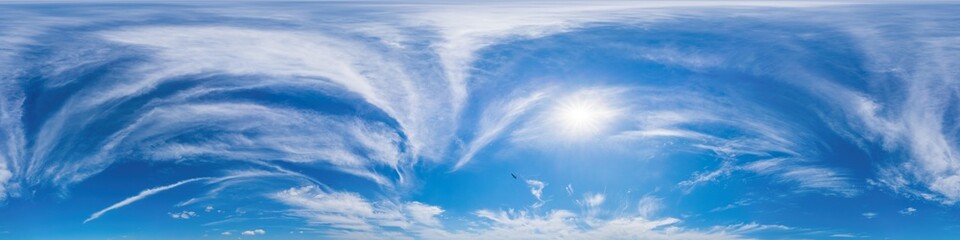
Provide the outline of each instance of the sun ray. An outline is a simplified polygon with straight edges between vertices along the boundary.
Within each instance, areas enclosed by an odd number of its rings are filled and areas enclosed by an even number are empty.
[[[616,115],[616,111],[612,110],[601,98],[591,98],[587,96],[576,96],[564,100],[559,103],[556,109],[554,118],[557,122],[558,128],[566,135],[574,137],[583,137],[592,136],[603,131],[611,122]]]

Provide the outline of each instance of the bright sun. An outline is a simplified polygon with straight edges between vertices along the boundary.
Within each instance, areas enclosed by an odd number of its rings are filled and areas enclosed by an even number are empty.
[[[556,111],[555,120],[557,120],[560,128],[567,134],[573,136],[586,136],[593,135],[603,130],[615,116],[615,111],[611,110],[602,101],[595,99],[574,98],[560,103]]]

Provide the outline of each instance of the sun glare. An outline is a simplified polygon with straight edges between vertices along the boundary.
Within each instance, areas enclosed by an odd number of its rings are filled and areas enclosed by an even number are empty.
[[[611,110],[601,101],[597,99],[591,99],[575,98],[561,103],[558,107],[555,117],[564,133],[574,136],[586,136],[593,135],[603,130],[606,125],[610,124],[610,120],[615,116],[615,112]]]

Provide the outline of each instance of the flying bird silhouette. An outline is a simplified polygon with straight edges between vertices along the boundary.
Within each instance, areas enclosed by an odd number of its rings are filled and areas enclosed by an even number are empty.
[[[517,175],[513,174],[512,172],[511,175],[514,179],[518,179]]]

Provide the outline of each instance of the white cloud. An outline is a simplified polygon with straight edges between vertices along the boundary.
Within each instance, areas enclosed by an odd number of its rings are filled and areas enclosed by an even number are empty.
[[[872,219],[877,217],[878,215],[877,213],[871,212],[864,212],[866,213],[862,213],[862,216],[868,219]]]
[[[288,215],[304,218],[309,224],[328,226],[335,229],[341,229],[353,231],[375,231],[382,227],[395,227],[403,229],[421,228],[428,226],[434,227],[441,223],[435,218],[443,212],[441,208],[416,202],[395,203],[388,201],[371,202],[355,193],[345,192],[329,192],[321,190],[314,186],[307,186],[299,188],[293,188],[274,194],[271,198],[295,208],[288,211]]]
[[[288,205],[303,209],[292,210],[290,214],[296,216],[306,218],[309,223],[316,224],[324,224],[336,228],[344,229],[367,230],[372,228],[371,224],[367,223],[367,219],[390,219],[397,216],[394,214],[383,212],[378,213],[373,207],[375,206],[358,195],[353,193],[344,193],[336,192],[328,193],[320,190],[313,186],[306,187],[289,189],[276,194],[273,198]]]
[[[610,217],[602,217],[588,212],[585,216],[561,209],[549,210],[542,214],[521,210],[490,210],[484,209],[473,211],[478,220],[466,219],[469,229],[449,230],[443,227],[436,217],[443,213],[442,208],[417,202],[394,203],[386,201],[370,201],[354,193],[324,191],[312,186],[284,190],[274,195],[274,199],[294,208],[287,212],[292,216],[302,218],[312,225],[321,225],[330,227],[321,231],[326,237],[356,239],[521,239],[730,239],[748,239],[742,235],[764,231],[793,229],[782,225],[766,225],[755,223],[713,227],[705,230],[687,229],[677,226],[681,221],[674,218],[653,218],[653,203],[659,201],[650,197],[640,201],[643,209],[637,213]],[[589,194],[580,202],[584,207],[599,208],[607,197],[602,194]]]
[[[190,219],[190,218],[198,216],[196,212],[192,211],[181,211],[183,212],[175,213],[168,213],[172,218],[179,219]]]
[[[844,233],[840,233],[842,234],[834,234],[830,235],[830,237],[837,238],[858,238],[859,236],[852,234]]]
[[[266,231],[262,229],[257,229],[253,230],[248,230],[241,232],[241,235],[246,236],[251,236],[262,235],[266,234]],[[223,234],[226,235],[230,235],[229,232],[224,232],[229,234]]]
[[[585,214],[585,216],[588,220],[598,215],[600,211],[600,206],[604,203],[606,199],[606,195],[601,193],[585,193],[583,199],[575,201],[582,209]]]
[[[909,207],[904,209],[898,212],[901,214],[904,215],[912,215],[916,213],[917,209],[916,209],[912,207]]]
[[[719,231],[701,231],[689,230],[674,226],[681,221],[677,219],[669,218],[650,220],[638,217],[624,217],[595,221],[588,225],[580,225],[583,220],[578,215],[568,211],[560,210],[551,211],[541,216],[522,211],[496,211],[483,210],[475,212],[478,216],[489,221],[489,227],[460,232],[448,233],[439,238],[474,239],[744,239],[735,233],[727,233]],[[435,238],[425,237],[430,240]]]
[[[98,218],[106,212],[120,208],[155,194],[164,191],[189,183],[204,180],[208,180],[211,178],[207,178],[196,178],[180,181],[176,183],[164,186],[148,189],[142,191],[138,194],[134,196],[127,198],[108,207],[104,209],[94,213],[83,222],[86,223],[93,220]]]
[[[591,207],[595,207],[600,206],[604,202],[606,198],[604,194],[597,193],[595,194],[590,194],[588,193],[584,198],[582,202],[585,205]]]
[[[572,186],[572,184],[568,184],[565,188],[565,189],[568,194],[568,196],[572,196],[573,192],[574,192],[574,190]]]
[[[214,208],[213,206],[208,206],[204,208],[204,211],[207,212],[211,212],[215,209]]]
[[[418,223],[430,226],[440,226],[440,221],[436,217],[443,213],[445,211],[439,207],[425,204],[418,202],[410,202],[405,204],[404,205],[404,210],[406,214],[413,220]]]
[[[646,219],[652,219],[658,211],[660,211],[662,207],[662,200],[658,198],[651,196],[644,196],[639,200],[638,205],[638,209],[639,217]]]
[[[5,159],[0,159],[0,202],[5,201],[8,196],[8,187],[17,187],[8,185],[8,182],[13,176],[8,167]]]
[[[694,173],[691,179],[685,180],[678,183],[678,186],[685,187],[687,191],[691,191],[695,187],[698,185],[709,182],[716,181],[718,178],[730,175],[737,167],[733,166],[731,162],[725,161],[718,169],[711,171]]]
[[[229,231],[224,231],[226,232],[222,232],[221,235],[228,236],[232,235],[233,234]]]
[[[538,202],[533,204],[533,208],[538,208],[542,206],[545,202],[542,198],[543,187],[544,188],[546,184],[540,181],[536,180],[525,180],[526,184],[530,187],[530,191],[532,195],[536,198]]]

